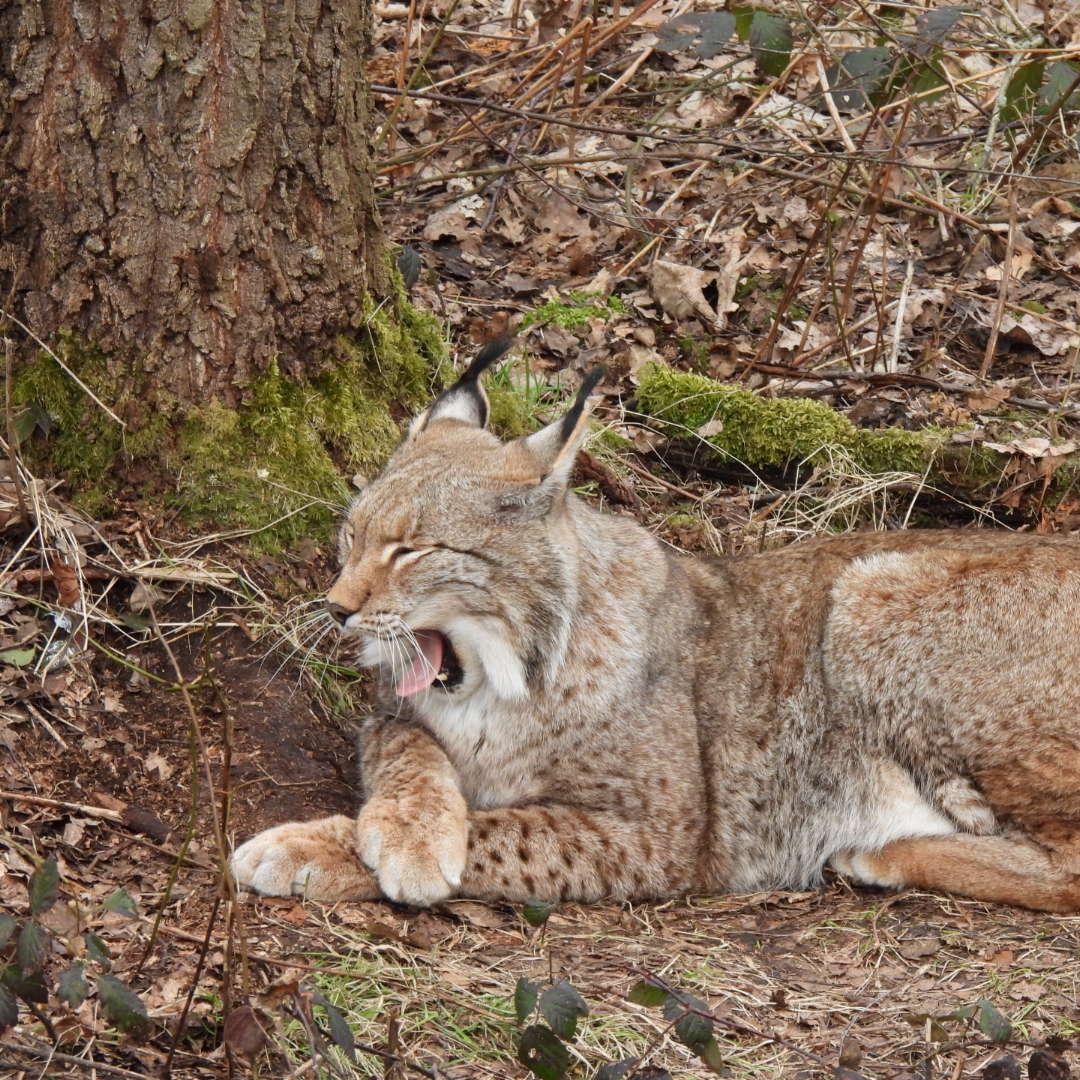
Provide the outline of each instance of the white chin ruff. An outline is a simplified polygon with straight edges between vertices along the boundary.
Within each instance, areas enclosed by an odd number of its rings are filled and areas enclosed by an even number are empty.
[[[524,667],[508,638],[507,628],[500,620],[462,616],[448,621],[447,630],[460,661],[475,659],[483,671],[488,686],[498,697],[508,700],[521,700],[528,696]]]

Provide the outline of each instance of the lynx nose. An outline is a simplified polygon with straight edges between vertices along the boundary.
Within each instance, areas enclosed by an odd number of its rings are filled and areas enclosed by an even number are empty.
[[[354,613],[342,605],[331,601],[327,601],[326,606],[326,610],[339,626],[344,627],[349,617]]]

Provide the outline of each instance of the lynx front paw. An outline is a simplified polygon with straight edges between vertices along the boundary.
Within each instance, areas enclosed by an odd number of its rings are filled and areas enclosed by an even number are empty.
[[[418,906],[427,906],[447,898],[459,887],[466,862],[468,834],[467,807],[457,790],[434,786],[423,792],[400,797],[374,796],[361,811],[358,823],[359,850],[366,865],[374,871],[383,894],[390,899]]]
[[[231,861],[231,869],[238,886],[266,896],[302,895],[310,899],[327,902],[379,898],[380,892],[374,877],[361,863],[356,844],[356,820],[340,815],[308,822],[289,823],[265,830],[235,849]]]

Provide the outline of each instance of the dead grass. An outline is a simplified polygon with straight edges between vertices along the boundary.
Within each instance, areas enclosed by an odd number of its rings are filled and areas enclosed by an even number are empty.
[[[334,972],[313,979],[343,1011],[360,1040],[385,1047],[388,1015],[399,1017],[402,1052],[411,1063],[433,1066],[446,1078],[516,1075],[512,999],[517,978],[567,977],[592,1007],[573,1046],[584,1076],[603,1063],[641,1056],[678,1076],[712,1076],[673,1038],[657,1012],[626,1002],[626,992],[645,971],[701,996],[732,1033],[721,1040],[729,1076],[785,1078],[807,1068],[809,1054],[834,1067],[846,1042],[848,1064],[870,1077],[919,1074],[970,1076],[1002,1050],[979,1042],[979,1032],[964,1020],[940,1020],[953,1048],[929,1040],[928,1022],[986,998],[1012,1019],[1018,1040],[1035,1043],[1053,1036],[1075,1038],[1080,1022],[1075,1003],[1080,986],[1080,920],[1019,913],[966,901],[918,895],[867,895],[836,884],[822,893],[757,895],[627,907],[566,908],[553,916],[541,937],[507,909],[451,904],[442,914],[414,916],[373,905],[331,913],[313,911],[294,948],[314,947],[307,959]],[[362,1060],[347,1076],[366,1076],[375,1062]],[[860,1046],[861,1064],[851,1065],[852,1044]],[[306,1050],[299,1040],[293,1048],[299,1062]]]

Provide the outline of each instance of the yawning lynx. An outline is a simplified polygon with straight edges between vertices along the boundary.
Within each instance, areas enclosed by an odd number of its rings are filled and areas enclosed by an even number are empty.
[[[329,609],[362,662],[378,668],[383,705],[361,736],[365,803],[356,819],[339,816],[271,828],[240,846],[232,862],[237,882],[260,893],[332,900],[377,896],[423,905],[454,895],[511,900],[659,897],[680,892],[800,888],[817,881],[828,863],[861,883],[934,889],[1054,911],[1080,911],[1080,545],[1070,540],[983,532],[910,532],[841,536],[755,556],[709,560],[677,556],[631,519],[598,512],[566,491],[596,376],[588,377],[568,415],[533,435],[503,444],[485,429],[488,406],[478,376],[502,349],[487,348],[460,380],[417,419],[384,471],[353,504],[341,533],[342,573],[329,593]]]

